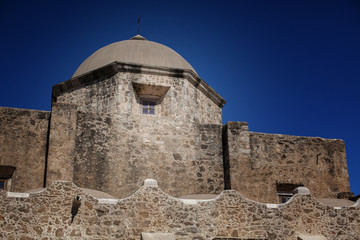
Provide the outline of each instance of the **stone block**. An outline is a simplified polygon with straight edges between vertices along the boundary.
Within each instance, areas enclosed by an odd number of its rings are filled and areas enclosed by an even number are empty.
[[[158,184],[156,180],[152,179],[146,179],[145,181],[144,179],[143,186],[150,187],[158,187]]]
[[[172,233],[142,233],[142,240],[175,240],[175,235]]]
[[[303,234],[299,234],[298,236],[298,240],[327,240],[327,238],[322,235],[315,235]]]
[[[299,187],[294,190],[294,194],[306,195],[310,195],[310,190],[308,188],[304,187]]]

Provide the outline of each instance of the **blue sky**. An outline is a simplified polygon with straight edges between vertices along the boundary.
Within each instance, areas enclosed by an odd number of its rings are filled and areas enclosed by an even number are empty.
[[[113,42],[128,39],[137,34],[137,17],[141,16],[141,34],[150,40],[169,46],[184,57],[204,80],[226,99],[227,103],[223,109],[223,121],[247,121],[251,131],[343,139],[346,146],[351,188],[355,194],[360,194],[360,109],[360,1],[295,1],[164,1],[39,1],[0,1],[0,67],[1,73],[0,106],[50,110],[51,89],[53,85],[69,79],[81,63],[96,50]]]

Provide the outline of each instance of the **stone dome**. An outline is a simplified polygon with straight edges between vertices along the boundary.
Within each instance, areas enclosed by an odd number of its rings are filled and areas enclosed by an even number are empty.
[[[73,78],[114,62],[130,63],[144,65],[162,67],[182,69],[187,70],[191,70],[196,73],[192,66],[181,56],[176,52],[170,48],[161,44],[149,40],[139,35],[137,35],[129,40],[116,42],[106,46],[98,50],[85,60],[76,71],[73,76]]]

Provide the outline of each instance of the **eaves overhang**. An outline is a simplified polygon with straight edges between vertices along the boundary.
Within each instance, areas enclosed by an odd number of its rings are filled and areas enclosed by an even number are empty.
[[[77,76],[66,81],[53,86],[52,93],[52,102],[55,102],[57,97],[67,92],[73,91],[82,87],[92,84],[96,80],[100,80],[114,75],[120,72],[130,72],[132,73],[157,75],[174,77],[187,79],[187,80],[203,93],[218,106],[221,108],[225,105],[226,101],[214,90],[192,70],[188,70],[172,68],[154,66],[134,64],[130,63],[114,62],[94,70],[81,75]]]

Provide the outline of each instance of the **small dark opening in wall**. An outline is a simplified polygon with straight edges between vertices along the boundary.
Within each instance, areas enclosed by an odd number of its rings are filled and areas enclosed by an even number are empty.
[[[299,184],[283,183],[277,183],[276,185],[278,197],[279,197],[279,203],[286,203],[293,195],[294,190],[298,187],[303,186],[303,184]]]
[[[12,178],[13,174],[16,169],[16,167],[10,166],[6,166],[0,165],[0,179],[7,179]]]
[[[287,193],[291,193],[298,187],[304,186],[303,184],[299,184],[283,183],[278,183],[276,184],[277,192],[280,193],[282,192]]]
[[[0,190],[7,190],[9,182],[13,175],[15,170],[16,170],[16,167],[10,166],[6,166],[0,165]]]
[[[5,179],[0,179],[0,190],[6,190],[7,184],[7,180]]]

